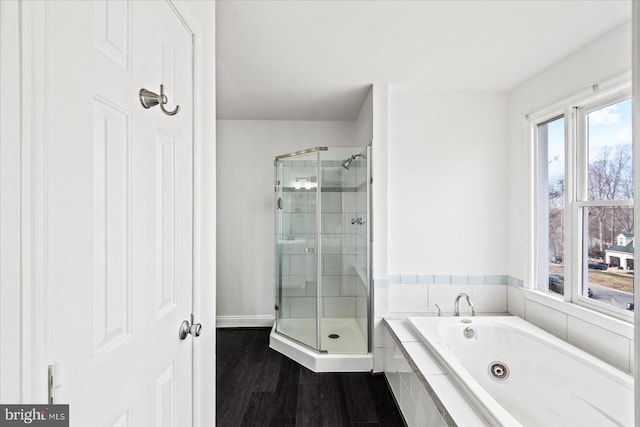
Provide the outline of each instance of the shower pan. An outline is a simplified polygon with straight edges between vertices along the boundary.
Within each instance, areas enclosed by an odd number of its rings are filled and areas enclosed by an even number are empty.
[[[275,160],[275,241],[276,321],[270,342],[270,346],[316,371],[329,370],[335,371],[366,370],[371,369],[370,344],[370,323],[371,304],[370,280],[371,258],[370,253],[371,151],[370,147],[319,147],[279,156]]]

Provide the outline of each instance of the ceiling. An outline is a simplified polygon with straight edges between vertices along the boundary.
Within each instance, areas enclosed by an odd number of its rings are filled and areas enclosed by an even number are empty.
[[[302,1],[250,1],[218,0],[216,9],[217,119],[302,120],[355,120],[370,85],[374,82],[388,82],[401,87],[425,90],[450,91],[508,91],[585,44],[630,19],[631,2],[627,0],[576,0],[562,1],[532,0],[490,1],[486,0],[450,1]]]

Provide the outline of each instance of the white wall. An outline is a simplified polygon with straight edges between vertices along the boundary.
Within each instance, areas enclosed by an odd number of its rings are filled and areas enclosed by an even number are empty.
[[[355,146],[355,122],[289,121],[252,121],[218,120],[217,125],[217,304],[218,326],[235,326],[272,325],[274,317],[275,290],[274,279],[275,245],[274,236],[274,156],[318,146]]]
[[[373,179],[372,188],[372,205],[373,263],[372,267],[374,280],[383,280],[382,285],[387,278],[388,246],[388,179],[389,157],[389,84],[375,83],[372,89],[372,124],[373,132],[372,175]]]
[[[374,136],[374,278],[374,371],[382,371],[384,346],[382,318],[437,312],[436,304],[446,313],[451,313],[457,293],[464,292],[471,296],[478,310],[487,313],[501,313],[507,311],[507,284],[513,279],[504,276],[504,263],[508,252],[507,229],[508,216],[507,183],[507,97],[503,94],[481,93],[447,93],[395,91],[384,92],[378,87],[378,103],[374,102],[374,127],[381,137]],[[470,310],[463,304],[461,311],[466,313]]]
[[[507,227],[508,223],[507,178],[507,98],[504,94],[481,93],[402,92],[390,93],[388,216],[389,214],[389,259],[388,266],[390,274],[490,275],[505,274],[505,261],[508,255]]]
[[[355,146],[366,146],[370,144],[373,138],[373,88],[371,88],[367,95],[359,113],[358,117],[355,122]]]
[[[372,158],[372,221],[372,266],[373,292],[372,302],[373,312],[371,316],[373,334],[370,346],[373,350],[374,372],[382,372],[384,359],[384,329],[383,318],[388,316],[388,280],[387,275],[388,247],[387,200],[388,192],[388,163],[389,141],[388,137],[389,105],[389,84],[377,83],[372,86],[371,94],[372,112]]]
[[[386,85],[374,85],[374,168],[373,172],[374,222],[374,371],[382,371],[384,339],[383,317],[436,312],[436,303],[445,311],[451,313],[456,295],[461,291],[471,295],[478,309],[485,312],[506,312],[507,294],[504,261],[508,250],[505,224],[508,220],[506,191],[507,153],[507,97],[503,94],[479,93],[443,93],[389,90]]]

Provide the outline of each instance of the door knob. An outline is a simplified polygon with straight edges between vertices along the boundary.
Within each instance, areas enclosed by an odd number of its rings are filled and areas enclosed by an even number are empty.
[[[195,337],[201,336],[200,335],[201,333],[202,325],[198,323],[194,324],[192,324],[189,330],[189,333]]]
[[[200,336],[202,327],[201,323],[194,323],[194,316],[192,313],[190,316],[190,320],[185,320],[181,323],[179,331],[179,338],[182,340],[186,339],[187,335],[190,334],[195,337]]]

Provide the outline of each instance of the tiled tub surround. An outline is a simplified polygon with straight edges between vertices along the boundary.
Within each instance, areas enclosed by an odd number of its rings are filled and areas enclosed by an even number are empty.
[[[384,339],[384,372],[399,407],[408,426],[428,426],[432,427],[447,426],[482,426],[486,424],[469,403],[462,397],[449,377],[427,352],[419,338],[405,320],[385,320],[383,329]]]
[[[388,321],[385,354],[385,371],[408,425],[430,425],[427,420],[436,425],[444,421],[451,425],[620,425],[632,425],[633,411],[633,381],[631,377],[526,322],[515,316],[467,318],[471,323],[462,325],[461,318],[414,317],[401,321]],[[491,378],[489,366],[498,361],[510,368],[508,377],[499,380]],[[462,332],[465,327],[472,327],[476,335],[468,339]],[[408,366],[400,359],[399,354],[409,361]],[[480,419],[473,421],[470,417],[475,414]]]
[[[433,313],[437,314],[439,309],[442,315],[451,315],[454,310],[454,302],[458,294],[465,293],[470,296],[474,304],[476,312],[488,314],[493,313],[506,313],[508,309],[508,299],[507,286],[521,286],[522,282],[509,276],[499,275],[473,276],[451,275],[389,275],[389,313],[397,317],[405,315]],[[460,313],[471,313],[471,309],[465,301],[460,300]]]
[[[627,373],[633,373],[634,353],[633,324],[625,321],[616,319],[611,317],[577,305],[564,302],[560,298],[547,295],[540,292],[516,287],[508,287],[508,312],[522,318],[561,339],[579,348]]]
[[[478,314],[503,314],[508,312],[508,287],[522,286],[522,281],[512,277],[503,275],[475,275],[471,276],[455,275],[440,275],[392,274],[385,278],[374,278],[374,322],[373,326],[374,338],[374,372],[382,372],[384,368],[383,363],[384,331],[383,318],[401,319],[413,315],[438,315],[438,306],[442,315],[452,315],[454,308],[454,301],[459,293],[464,292],[470,296]],[[460,300],[460,313],[465,314],[470,314],[471,310],[464,300]]]
[[[523,288],[522,280],[506,275],[469,276],[453,275],[390,275],[388,280],[376,280],[376,298],[383,302],[383,308],[376,300],[376,333],[380,336],[379,325],[383,317],[399,319],[414,315],[423,316],[434,316],[438,314],[437,303],[444,317],[453,313],[455,297],[462,291],[471,297],[477,312],[482,315],[501,314],[508,313],[522,318],[548,332],[597,357],[619,369],[627,373],[633,372],[633,325],[573,304],[566,303],[558,298]],[[471,311],[464,299],[460,299],[460,313],[469,315]],[[385,296],[378,297],[381,293]]]

